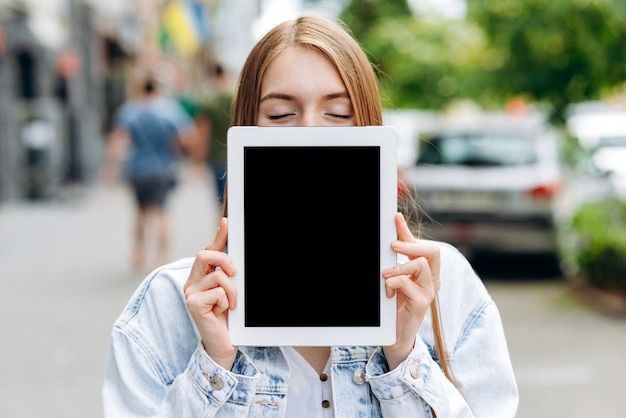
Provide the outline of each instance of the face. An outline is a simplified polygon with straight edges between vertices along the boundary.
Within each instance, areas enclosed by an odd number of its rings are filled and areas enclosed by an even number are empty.
[[[262,80],[262,87],[258,118],[258,126],[354,126],[354,112],[345,86],[336,68],[318,51],[300,46],[291,46],[278,55],[269,66]]]

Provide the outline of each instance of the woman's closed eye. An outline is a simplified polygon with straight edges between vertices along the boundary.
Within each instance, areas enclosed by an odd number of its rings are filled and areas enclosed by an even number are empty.
[[[349,121],[354,118],[354,113],[353,108],[349,99],[347,95],[341,94],[336,94],[334,95],[330,95],[328,100],[322,107],[324,116],[329,118],[338,120],[342,123]]]
[[[274,121],[286,118],[295,115],[295,113],[283,113],[285,114],[281,114],[267,115],[267,118],[272,121]]]
[[[353,118],[353,115],[351,114],[344,114],[330,113],[326,113],[326,115],[330,117],[339,119],[348,120]]]

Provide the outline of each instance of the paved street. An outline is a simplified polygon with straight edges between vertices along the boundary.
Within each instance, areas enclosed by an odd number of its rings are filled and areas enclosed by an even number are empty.
[[[132,201],[123,187],[101,188],[87,192],[84,197],[61,202],[38,204],[24,204],[0,208],[0,336],[0,417],[7,418],[81,418],[102,416],[100,391],[109,333],[113,322],[143,277],[130,268]],[[213,183],[187,175],[171,197],[170,210],[173,233],[172,258],[191,256],[207,245],[214,233],[217,221]]]
[[[100,390],[111,325],[142,278],[129,267],[132,203],[125,189],[121,186],[108,188],[99,187],[86,191],[82,197],[67,199],[62,202],[9,204],[0,209],[0,418],[29,418],[43,416],[53,418],[80,418],[101,416]],[[626,416],[626,402],[622,376],[626,375],[626,321],[609,318],[588,308],[571,295],[566,286],[559,280],[518,280],[512,281],[489,278],[486,282],[501,310],[522,397],[518,418],[566,417],[571,418],[598,416],[605,418],[622,418]],[[188,173],[172,197],[170,209],[173,232],[172,258],[192,256],[212,238],[218,218],[215,204],[213,183]]]
[[[517,418],[580,418],[587,417],[626,418],[626,400],[622,377],[626,374],[626,359],[624,348],[626,344],[626,320],[613,319],[592,311],[559,282],[517,282],[486,282],[501,310],[520,391],[521,400]]]

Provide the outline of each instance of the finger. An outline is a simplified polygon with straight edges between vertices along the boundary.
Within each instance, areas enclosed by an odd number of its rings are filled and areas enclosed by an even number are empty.
[[[223,282],[228,283],[224,286],[233,286],[230,277],[236,275],[237,271],[229,255],[219,251],[215,251],[201,250],[197,255],[194,261],[189,275],[183,287],[184,292],[205,290],[217,286],[221,282],[219,279],[220,275],[224,277]],[[219,273],[219,276],[210,276],[214,273]]]
[[[427,242],[415,239],[402,213],[397,213],[395,218],[398,240],[392,243],[392,249],[396,252],[408,256],[410,259],[420,257],[426,257],[435,276],[438,276],[440,267],[440,251],[437,245]]]
[[[432,280],[424,280],[424,285],[416,285],[416,282],[408,275],[401,275],[397,276],[393,276],[385,280],[386,294],[390,297],[397,293],[402,294],[405,300],[413,304],[417,303],[417,306],[419,310],[427,308],[436,293],[433,284]]]
[[[397,265],[391,268],[385,269],[383,272],[383,276],[388,278],[390,277],[404,275],[410,277],[412,281],[417,281],[421,277],[423,272],[430,276],[430,267],[426,258],[424,257],[419,257],[402,264]]]
[[[229,277],[222,270],[218,270],[206,275],[199,280],[189,283],[184,290],[186,298],[190,298],[197,294],[203,294],[218,289],[225,294],[228,303],[223,306],[226,308],[235,309],[237,305],[237,288]]]
[[[229,276],[233,276],[238,272],[232,261],[231,257],[226,253],[220,251],[206,250],[201,250],[197,254],[193,264],[190,276],[194,275],[203,276],[218,269],[224,271]]]
[[[223,217],[219,222],[215,237],[212,243],[207,246],[205,250],[201,250],[196,256],[189,276],[185,288],[190,282],[201,279],[205,275],[219,268],[225,271],[231,276],[236,274],[236,270],[229,256],[223,252],[225,248],[227,240],[227,218]]]
[[[226,289],[235,289],[236,287],[232,280],[229,278],[223,270],[216,270],[194,280],[189,280],[184,290],[186,292],[205,291],[217,287],[223,287]]]
[[[395,221],[398,239],[398,240],[408,242],[415,242],[416,240],[411,232],[409,227],[402,213],[398,212],[395,217]]]
[[[218,287],[202,292],[196,292],[190,295],[186,300],[189,310],[197,313],[201,315],[209,312],[222,313],[228,309],[230,304],[227,293],[224,288]]]
[[[223,251],[226,246],[228,234],[228,223],[226,217],[222,217],[218,225],[215,238],[214,238],[213,242],[206,247],[207,250]]]
[[[403,292],[407,293],[416,285],[423,289],[429,290],[435,287],[433,278],[428,261],[425,257],[420,257],[399,265],[383,270],[383,276],[386,280],[386,284],[393,289],[398,289],[402,287]]]
[[[393,242],[391,245],[393,251],[406,256],[411,260],[423,257],[428,261],[429,268],[434,278],[438,281],[439,277],[441,260],[440,259],[440,250],[437,245],[423,240],[418,240],[415,242],[407,242],[398,240]]]
[[[237,274],[237,270],[229,254],[219,251],[203,250],[199,252],[198,257],[205,267],[207,272],[218,270],[225,272],[227,276],[231,277]]]

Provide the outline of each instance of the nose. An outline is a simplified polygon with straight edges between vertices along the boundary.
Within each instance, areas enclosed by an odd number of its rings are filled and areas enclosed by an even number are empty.
[[[307,118],[303,117],[301,120],[300,126],[305,127],[320,126],[315,123],[314,118]]]
[[[314,111],[310,110],[304,110],[302,114],[302,116],[300,120],[300,126],[306,127],[317,126],[322,126],[322,121],[320,117]]]

